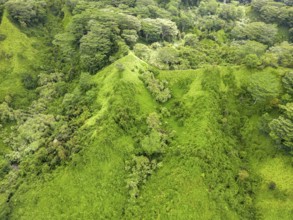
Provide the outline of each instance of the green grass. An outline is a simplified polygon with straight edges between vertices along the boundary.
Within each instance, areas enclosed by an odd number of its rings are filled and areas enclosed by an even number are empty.
[[[292,216],[292,206],[293,192],[292,188],[293,176],[293,170],[287,157],[277,154],[276,158],[266,158],[268,159],[259,165],[258,169],[263,180],[257,199],[257,206],[262,210],[262,214],[265,219],[290,219]],[[270,190],[268,186],[270,182],[274,182],[276,185],[276,189]]]
[[[64,14],[63,23],[64,28],[66,28],[71,21],[72,17],[72,16],[68,8],[69,7],[64,6],[63,11]]]
[[[228,93],[231,85],[225,84],[223,79],[229,71],[234,75],[236,87],[249,83],[251,76],[257,74],[268,74],[277,77],[282,74],[282,70],[276,71],[269,69],[252,71],[242,67],[211,67],[208,74],[206,69],[180,71],[160,71],[158,78],[167,80],[173,98],[164,104],[157,103],[139,78],[139,71],[145,71],[150,67],[131,53],[102,70],[92,78],[98,88],[94,105],[99,103],[101,107],[95,110],[92,117],[87,120],[79,131],[82,142],[82,151],[72,157],[72,161],[42,178],[37,177],[21,185],[12,199],[12,211],[9,219],[234,219],[253,219],[261,213],[262,219],[290,219],[292,203],[292,190],[290,186],[292,179],[292,168],[287,158],[280,153],[276,153],[276,147],[267,136],[261,133],[258,128],[261,116],[253,104],[249,105],[240,102],[236,95]],[[171,113],[170,117],[161,117],[163,125],[177,134],[162,157],[162,167],[157,169],[140,188],[140,194],[134,203],[130,201],[126,181],[128,174],[125,168],[125,163],[136,151],[134,133],[127,134],[110,119],[120,112],[115,107],[115,102],[121,102],[126,106],[139,105],[138,115],[145,119],[150,112],[158,112],[161,107],[166,107]],[[180,124],[173,109],[175,100],[180,100],[187,113]],[[249,175],[246,180],[237,180],[240,170],[246,170]],[[202,85],[203,81],[219,89],[217,93]],[[226,116],[227,124],[223,125],[223,111],[226,107],[231,114]],[[274,181],[278,187],[273,192],[267,186],[269,181]],[[123,94],[117,93],[117,86],[124,86]],[[266,81],[259,80],[259,87],[266,87]],[[123,71],[118,71],[117,64],[125,66]],[[221,99],[225,94],[228,97],[224,105]],[[241,127],[236,126],[241,117]],[[215,74],[218,70],[219,78]],[[280,89],[276,83],[276,89]],[[251,189],[253,194],[248,193]],[[241,136],[241,141],[237,135]]]
[[[5,12],[3,16],[2,22],[0,25],[0,33],[6,36],[5,40],[0,42],[0,51],[1,55],[0,64],[0,75],[1,79],[0,84],[0,101],[3,101],[6,95],[11,95],[18,99],[20,105],[25,103],[20,103],[25,99],[24,97],[30,96],[29,92],[23,87],[21,80],[23,74],[33,73],[33,68],[39,65],[38,54],[39,52],[32,46],[37,43],[35,39],[30,38],[23,33],[12,23],[10,21],[7,16],[7,12]]]

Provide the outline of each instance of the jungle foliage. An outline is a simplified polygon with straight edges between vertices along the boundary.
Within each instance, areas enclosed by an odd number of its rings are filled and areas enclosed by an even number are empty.
[[[292,219],[293,173],[292,164],[293,142],[293,6],[290,0],[127,0],[0,0],[0,219],[234,219]]]

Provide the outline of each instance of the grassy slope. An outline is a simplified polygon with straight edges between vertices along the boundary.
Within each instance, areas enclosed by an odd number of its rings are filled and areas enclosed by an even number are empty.
[[[211,174],[203,170],[201,158],[195,156],[199,149],[207,152],[207,159],[220,161],[219,168],[224,167],[223,163],[227,160],[227,165],[232,167],[221,171],[224,176],[236,176],[241,166],[248,166],[250,174],[260,175],[262,179],[260,187],[256,190],[255,205],[264,219],[290,219],[292,203],[292,190],[290,186],[292,179],[292,168],[286,158],[276,151],[274,145],[258,131],[259,115],[250,113],[245,124],[246,133],[242,135],[246,143],[237,143],[235,139],[229,137],[220,129],[217,116],[220,110],[212,94],[202,89],[201,82],[206,74],[201,70],[191,71],[164,71],[158,76],[162,79],[167,79],[174,98],[164,106],[171,109],[174,100],[179,99],[183,101],[191,115],[184,121],[184,126],[180,126],[174,117],[164,119],[170,128],[176,130],[177,136],[163,160],[163,167],[150,177],[146,184],[141,188],[141,195],[137,200],[136,206],[130,208],[127,203],[128,195],[125,181],[127,173],[124,168],[124,162],[133,152],[133,139],[126,134],[115,133],[111,129],[112,124],[104,125],[97,123],[98,119],[112,112],[110,99],[118,97],[113,91],[114,85],[124,82],[137,88],[133,100],[139,103],[141,115],[145,115],[156,110],[158,105],[150,95],[138,77],[138,69],[147,69],[147,65],[131,54],[106,68],[94,77],[100,89],[96,101],[101,104],[102,108],[96,111],[93,117],[86,122],[82,129],[89,129],[90,143],[84,147],[83,152],[75,156],[72,162],[66,167],[62,167],[47,177],[27,184],[23,184],[12,200],[14,208],[10,219],[121,219],[124,212],[133,212],[133,218],[160,219],[238,219],[242,216],[230,208],[224,199],[225,193],[233,193],[230,189],[223,193],[216,200],[211,188],[223,183],[209,183],[208,178]],[[247,147],[248,161],[244,162],[226,154],[222,148],[231,145],[231,152],[238,151],[243,147]],[[253,73],[242,68],[234,68],[234,74],[238,83],[246,82]],[[278,189],[274,191],[267,190],[267,181],[275,181]],[[125,66],[125,70],[120,74],[115,66],[118,62]],[[223,83],[219,82],[221,90],[226,91]],[[222,75],[229,70],[221,68]],[[185,87],[180,86],[183,82],[187,82]],[[271,71],[266,70],[268,74],[275,74]]]
[[[7,16],[7,14],[5,11],[0,27],[0,34],[6,35],[6,39],[4,41],[0,41],[0,54],[1,52],[0,61],[0,101],[4,101],[3,100],[7,94],[14,96],[20,103],[19,104],[21,107],[22,101],[27,99],[22,98],[31,94],[22,86],[21,79],[22,75],[28,73],[33,73],[34,66],[39,66],[38,54],[39,52],[32,46],[38,42],[34,39],[30,38],[20,31],[15,25],[11,23]]]
[[[127,193],[125,185],[125,172],[124,163],[126,155],[130,155],[133,148],[133,141],[131,137],[114,135],[111,139],[114,144],[109,146],[103,144],[110,132],[107,126],[100,126],[96,124],[96,120],[110,111],[111,107],[108,100],[116,95],[112,93],[114,84],[123,81],[130,83],[134,83],[137,87],[137,95],[141,100],[141,108],[142,114],[153,111],[154,107],[151,103],[155,104],[150,95],[144,87],[142,82],[138,78],[137,70],[146,64],[139,62],[137,58],[131,55],[118,61],[124,64],[126,68],[124,72],[120,75],[114,64],[106,68],[96,75],[95,80],[100,88],[97,98],[97,102],[102,104],[102,108],[91,118],[84,125],[84,129],[91,127],[89,136],[93,139],[89,146],[84,146],[85,150],[81,155],[76,155],[71,165],[66,168],[56,171],[52,180],[42,183],[42,180],[33,183],[33,186],[23,185],[16,197],[17,205],[12,215],[12,219],[26,219],[30,219],[33,217],[37,219],[60,219],[65,218],[98,219],[96,218],[119,219],[121,216],[122,210],[127,198]],[[36,188],[32,191],[29,191],[33,188]],[[28,193],[22,193],[28,190]]]

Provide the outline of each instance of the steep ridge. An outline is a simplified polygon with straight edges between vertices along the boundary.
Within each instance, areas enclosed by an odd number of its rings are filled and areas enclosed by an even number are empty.
[[[40,57],[40,51],[33,47],[36,46],[38,42],[37,40],[29,37],[18,29],[7,17],[7,12],[5,12],[0,26],[0,35],[2,36],[2,40],[0,40],[0,74],[1,78],[0,85],[0,101],[2,102],[7,95],[8,95],[17,100],[16,103],[20,106],[26,105],[29,103],[20,103],[25,100],[27,100],[22,97],[28,97],[33,95],[31,91],[26,90],[23,85],[22,80],[30,74],[36,76],[35,70],[41,66],[40,59],[37,57]]]
[[[82,150],[74,156],[67,166],[59,168],[51,174],[47,174],[43,177],[21,185],[11,200],[11,219],[56,219],[69,218],[94,219],[98,218],[117,219],[143,218],[148,219],[160,218],[183,219],[193,218],[206,219],[250,219],[282,216],[289,220],[292,202],[289,198],[293,193],[290,187],[292,169],[289,164],[291,162],[275,150],[274,145],[259,129],[261,115],[255,114],[257,107],[251,104],[245,92],[241,90],[241,84],[245,84],[254,73],[238,67],[232,68],[209,66],[203,69],[182,71],[162,71],[158,73],[131,53],[107,67],[92,77],[98,88],[95,92],[93,106],[97,106],[93,114],[80,129],[78,133]],[[166,80],[173,97],[166,103],[157,102],[145,86],[141,75],[152,70],[156,78],[161,81]],[[168,136],[166,145],[161,145],[161,150],[156,148],[152,153],[143,150],[144,140],[148,137],[153,137],[151,144],[156,145],[156,136],[151,136],[155,129]],[[269,181],[275,181],[280,187],[280,194],[266,188]],[[268,170],[273,169],[274,164],[269,162],[273,157],[282,172],[275,172],[272,176]],[[274,71],[266,68],[266,74],[276,76]],[[154,125],[156,120],[154,115],[158,115],[160,122]],[[272,205],[268,210],[266,204]],[[287,197],[280,197],[283,193]]]

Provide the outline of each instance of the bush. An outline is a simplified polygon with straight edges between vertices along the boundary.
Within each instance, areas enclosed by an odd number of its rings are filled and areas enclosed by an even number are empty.
[[[245,63],[247,67],[252,68],[256,68],[261,65],[261,61],[260,60],[256,54],[248,54],[250,55],[246,55],[244,59],[244,63]]]
[[[134,46],[134,51],[135,55],[142,59],[147,61],[149,60],[151,51],[148,46],[139,43]]]
[[[37,77],[36,77],[31,74],[25,74],[23,75],[21,80],[25,88],[29,90],[33,90],[33,89],[37,88],[38,84],[38,80]]]
[[[2,34],[0,34],[0,41],[4,41],[7,37],[6,35]]]
[[[89,73],[82,72],[80,76],[79,84],[81,92],[84,93],[89,90],[94,86],[95,86],[95,82],[94,84],[92,77]]]
[[[153,73],[148,71],[144,73],[142,73],[141,78],[148,89],[154,97],[155,97],[156,101],[163,103],[167,101],[171,98],[171,93],[169,89],[169,88],[165,87],[167,86],[167,82],[158,80],[155,78]]]
[[[287,72],[282,78],[282,82],[283,86],[288,94],[293,95],[293,72]]]
[[[4,178],[5,175],[9,172],[10,168],[9,163],[6,161],[1,161],[0,164],[0,177],[1,179]]]
[[[272,181],[268,184],[268,188],[271,190],[275,190],[276,188],[276,183]]]
[[[123,72],[125,70],[125,66],[121,63],[118,63],[114,66],[117,68],[118,72]]]
[[[5,102],[4,102],[0,104],[0,123],[6,123],[12,121],[16,120],[15,119],[15,113],[13,109],[9,107],[9,105]]]

